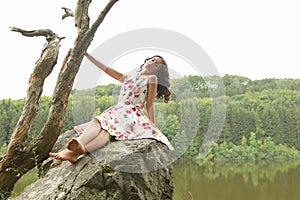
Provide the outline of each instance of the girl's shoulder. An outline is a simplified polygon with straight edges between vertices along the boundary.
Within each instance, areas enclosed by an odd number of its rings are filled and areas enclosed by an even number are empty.
[[[156,75],[147,75],[148,77],[147,76],[148,80],[148,83],[152,84],[153,83],[157,84],[158,79]]]

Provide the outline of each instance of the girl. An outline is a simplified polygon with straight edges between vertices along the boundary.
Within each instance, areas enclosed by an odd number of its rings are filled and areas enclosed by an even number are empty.
[[[115,70],[105,65],[86,52],[85,57],[110,76],[122,83],[119,99],[117,104],[109,108],[99,115],[94,118],[88,123],[75,127],[75,131],[82,133],[78,138],[73,138],[65,145],[68,148],[58,153],[49,153],[50,156],[60,160],[75,163],[81,155],[95,150],[104,146],[112,137],[117,140],[151,138],[166,144],[170,150],[174,150],[174,148],[166,137],[155,125],[154,112],[154,102],[155,98],[162,98],[166,104],[168,102],[171,94],[169,89],[170,85],[168,67],[163,57],[157,55],[150,58],[145,59],[144,64],[140,66],[140,70],[135,75],[126,75]],[[144,114],[143,110],[145,102],[147,115]]]

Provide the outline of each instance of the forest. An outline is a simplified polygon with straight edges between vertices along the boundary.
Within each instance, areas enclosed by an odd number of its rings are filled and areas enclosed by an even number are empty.
[[[155,103],[156,124],[169,139],[174,143],[183,141],[172,140],[177,132],[181,132],[182,126],[187,127],[184,131],[197,129],[197,134],[182,157],[194,157],[198,155],[211,119],[212,102],[225,98],[226,104],[226,114],[221,133],[216,142],[219,145],[217,149],[224,148],[224,144],[229,144],[232,146],[250,144],[251,140],[257,142],[267,140],[269,144],[280,145],[300,151],[300,79],[280,79],[270,78],[258,80],[252,80],[246,77],[227,74],[221,77],[217,76],[204,77],[196,75],[189,75],[181,78],[171,79],[171,91],[173,91],[172,97],[170,103],[164,103],[158,98]],[[72,90],[70,97],[70,102],[67,108],[63,129],[61,133],[71,129],[77,124],[86,122],[116,102],[118,97],[119,85],[111,84],[106,85],[99,85],[94,88],[79,90]],[[0,104],[0,153],[2,154],[5,150],[13,130],[22,111],[25,99],[1,99]],[[30,130],[29,140],[34,138],[45,122],[48,114],[51,97],[43,96],[41,99],[39,113]],[[198,127],[189,126],[189,121],[181,116],[184,111],[186,106],[197,106],[199,109],[199,113],[188,113],[191,118],[195,115],[200,114]],[[225,96],[221,91],[218,96],[218,91],[221,82],[225,90]],[[215,96],[211,97],[211,91],[214,91]],[[182,96],[185,98],[178,98]]]

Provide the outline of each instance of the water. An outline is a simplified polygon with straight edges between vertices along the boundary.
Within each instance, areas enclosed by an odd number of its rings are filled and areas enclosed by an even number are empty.
[[[213,162],[201,166],[191,161],[185,161],[183,162],[177,162],[174,166],[174,171],[175,175],[174,182],[175,187],[174,192],[174,200],[256,200],[300,200],[300,161],[268,161],[246,162],[235,161]]]
[[[248,162],[231,161],[217,162],[200,165],[192,161],[186,161],[174,163],[174,186],[174,200],[300,200],[300,161],[270,161]],[[12,196],[17,196],[23,189],[27,185],[37,179],[37,170],[33,168],[28,174],[24,175],[16,185]]]

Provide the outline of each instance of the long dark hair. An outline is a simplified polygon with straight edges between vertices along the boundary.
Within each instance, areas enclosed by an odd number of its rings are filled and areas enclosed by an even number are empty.
[[[156,98],[161,99],[167,104],[170,99],[171,93],[169,89],[170,87],[169,73],[167,64],[163,57],[159,55],[155,55],[153,56],[145,59],[144,63],[145,63],[149,60],[155,57],[159,57],[161,60],[162,61],[160,70],[159,70],[154,74],[157,76],[158,80],[157,90],[157,94]],[[140,71],[142,70],[143,64],[140,67]]]

